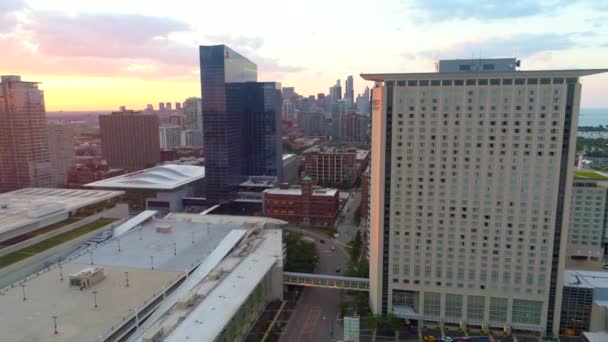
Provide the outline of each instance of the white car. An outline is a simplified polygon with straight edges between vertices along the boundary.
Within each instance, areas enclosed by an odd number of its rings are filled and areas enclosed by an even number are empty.
[[[443,336],[441,339],[442,342],[452,342],[454,341],[452,337],[447,336]]]

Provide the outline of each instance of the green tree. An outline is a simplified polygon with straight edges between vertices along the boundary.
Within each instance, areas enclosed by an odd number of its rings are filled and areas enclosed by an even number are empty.
[[[318,261],[318,253],[314,242],[304,241],[302,234],[287,233],[284,239],[287,251],[287,256],[285,266],[285,271],[292,272],[313,273]]]
[[[400,318],[395,315],[391,313],[386,316],[385,321],[386,327],[394,331],[395,333],[395,341],[399,341],[399,331],[402,325],[401,320]]]

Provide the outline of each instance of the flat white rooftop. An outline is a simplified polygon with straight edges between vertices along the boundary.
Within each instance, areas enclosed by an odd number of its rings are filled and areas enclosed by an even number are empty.
[[[286,189],[274,188],[272,189],[268,189],[263,191],[263,192],[275,195],[283,195],[302,196],[302,188],[292,188]],[[335,196],[339,189],[323,188],[321,189],[313,189],[313,196]]]
[[[259,235],[250,235],[245,246],[240,246],[217,266],[212,273],[217,273],[220,269],[222,275],[219,279],[212,277],[206,277],[189,289],[188,294],[197,294],[202,301],[191,309],[175,306],[171,308],[152,325],[152,329],[162,327],[167,335],[163,337],[163,341],[211,341],[215,340],[246,300],[250,294],[271,269],[275,265],[282,263],[282,231],[278,229],[262,230]],[[129,340],[140,342],[145,332],[141,332]]]
[[[91,183],[85,185],[86,187],[112,189],[147,189],[172,190],[205,177],[205,168],[201,166],[185,165],[168,164],[166,165],[158,166],[111,178]]]
[[[116,328],[129,321],[133,315],[172,286],[196,265],[201,265],[171,294],[184,294],[181,288],[201,281],[232,249],[252,228],[285,224],[284,221],[262,218],[185,214],[169,215],[164,219],[152,219],[123,233],[119,238],[114,238],[88,250],[80,250],[74,255],[67,258],[61,269],[56,265],[24,281],[27,300],[23,300],[23,289],[19,284],[0,290],[0,328],[3,341],[95,341],[100,336],[106,336]],[[82,290],[69,286],[68,276],[91,267],[103,267],[105,276],[102,281]],[[59,335],[53,333],[53,316],[57,317]],[[93,307],[96,294],[98,307]],[[65,280],[59,280],[61,271]],[[129,286],[125,286],[127,275]]]
[[[591,288],[608,288],[608,271],[593,271],[571,270],[566,270],[564,273],[564,286],[574,287]]]
[[[10,192],[0,194],[0,234],[37,222],[41,221],[51,216],[72,211],[117,197],[125,193],[120,191],[87,190],[40,188],[26,188]]]
[[[104,271],[106,278],[92,287],[81,290],[69,285],[68,275],[76,273],[90,265],[75,263],[68,263],[63,265],[64,281],[60,281],[59,269],[55,268],[30,280],[25,283],[26,298],[23,302],[22,289],[19,285],[8,289],[0,295],[0,326],[3,341],[26,342],[68,341],[95,341],[97,337],[128,316],[132,315],[131,310],[152,299],[156,293],[183,274],[183,272],[163,272],[138,268],[120,267],[105,267]],[[53,335],[53,316],[57,316],[59,335]],[[124,287],[124,272],[128,272],[129,287]],[[92,291],[96,291],[98,307],[94,307],[94,295]]]

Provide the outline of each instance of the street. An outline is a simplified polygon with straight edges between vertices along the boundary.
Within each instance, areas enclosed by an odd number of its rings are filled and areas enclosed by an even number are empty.
[[[343,335],[343,326],[339,320],[340,302],[340,291],[332,289],[316,288],[304,288],[303,292],[293,314],[288,323],[280,340],[285,342],[298,341],[333,341],[341,339]],[[314,240],[319,254],[319,261],[315,272],[320,274],[339,275],[346,271],[348,264],[348,252],[345,245],[355,236],[356,227],[353,221],[352,216],[360,200],[360,193],[355,193],[359,195],[351,195],[344,207],[345,218],[337,227],[339,234],[338,239],[328,237],[313,231],[301,229],[291,226],[286,229],[293,232],[301,232],[307,237]],[[341,272],[335,272],[339,265]],[[331,246],[335,246],[335,251],[332,251]],[[326,241],[321,244],[320,239]]]

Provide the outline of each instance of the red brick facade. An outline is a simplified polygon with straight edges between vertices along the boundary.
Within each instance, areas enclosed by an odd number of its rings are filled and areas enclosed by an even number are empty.
[[[278,189],[265,190],[264,195],[264,216],[271,217],[287,221],[291,223],[312,223],[330,225],[334,223],[339,207],[339,191],[336,189],[321,189],[317,187],[313,187],[311,182],[304,181],[301,186],[301,189],[287,188],[285,185]]]

